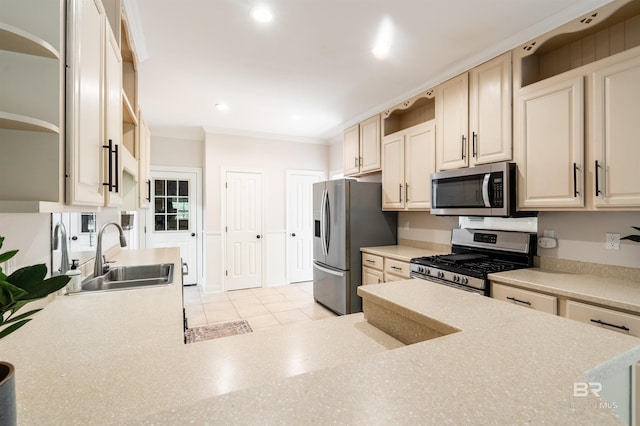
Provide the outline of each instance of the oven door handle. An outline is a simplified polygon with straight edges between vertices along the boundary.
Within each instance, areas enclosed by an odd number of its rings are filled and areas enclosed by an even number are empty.
[[[482,194],[485,208],[486,207],[491,207],[491,205],[489,197],[489,186],[491,175],[492,174],[488,173],[484,175],[484,177],[482,187]]]

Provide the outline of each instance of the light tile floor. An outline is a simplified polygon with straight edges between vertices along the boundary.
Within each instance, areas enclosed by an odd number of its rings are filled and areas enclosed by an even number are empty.
[[[247,320],[254,331],[262,329],[280,327],[292,323],[317,320],[335,316],[333,312],[316,303],[313,298],[313,282],[303,282],[275,287],[230,291],[222,293],[206,294],[201,292],[197,286],[189,286],[184,288],[184,304],[189,327],[193,327],[243,319]]]

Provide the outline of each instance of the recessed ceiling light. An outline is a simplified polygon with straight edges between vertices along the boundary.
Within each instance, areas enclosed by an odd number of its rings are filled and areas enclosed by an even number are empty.
[[[226,111],[230,109],[229,105],[220,103],[216,104],[215,103],[215,108],[220,111]]]
[[[389,17],[385,16],[380,23],[372,52],[376,57],[378,59],[384,59],[389,53],[392,44],[394,29],[393,23]]]
[[[264,5],[260,5],[253,8],[252,12],[252,16],[256,21],[261,22],[268,22],[272,21],[273,17],[273,15],[270,9]]]

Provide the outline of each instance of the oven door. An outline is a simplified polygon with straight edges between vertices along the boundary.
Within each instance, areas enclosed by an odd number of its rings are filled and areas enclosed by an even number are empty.
[[[416,278],[455,288],[479,295],[484,295],[488,296],[484,290],[474,288],[459,284],[454,283],[429,276],[424,275],[417,272],[410,272],[410,278]]]
[[[437,215],[488,216],[510,216],[509,203],[512,189],[514,189],[510,183],[510,171],[516,165],[503,162],[469,168],[439,172],[431,175],[432,189],[431,213]]]

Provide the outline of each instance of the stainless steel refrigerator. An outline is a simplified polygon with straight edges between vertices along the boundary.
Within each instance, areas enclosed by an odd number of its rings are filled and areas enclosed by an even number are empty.
[[[313,184],[314,238],[313,257],[314,299],[337,314],[348,314],[362,311],[362,300],[357,294],[357,288],[361,283],[362,268],[360,247],[364,247],[396,244],[397,230],[397,212],[382,212],[381,207],[381,183],[359,182],[354,180],[342,179]]]

